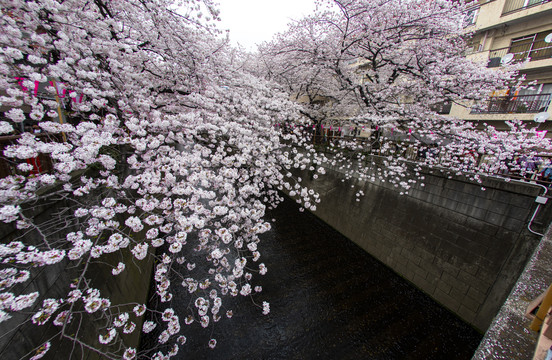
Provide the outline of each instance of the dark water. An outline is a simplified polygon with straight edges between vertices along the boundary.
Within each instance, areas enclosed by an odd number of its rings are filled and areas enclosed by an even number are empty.
[[[347,239],[309,213],[300,213],[293,202],[286,200],[279,208],[269,213],[266,219],[276,219],[272,230],[263,236],[260,248],[263,255],[261,259],[268,267],[268,274],[256,277],[264,291],[255,297],[255,302],[270,301],[271,312],[267,317],[244,296],[233,308],[235,316],[229,320],[224,318],[207,332],[197,324],[187,327],[182,323],[188,342],[181,347],[177,359],[416,359],[470,359],[481,338],[480,334],[429,298]],[[211,336],[218,340],[216,349],[210,350],[206,344]],[[188,304],[181,304],[184,311]]]

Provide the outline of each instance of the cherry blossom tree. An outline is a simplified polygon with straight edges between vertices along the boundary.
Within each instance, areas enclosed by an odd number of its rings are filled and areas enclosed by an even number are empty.
[[[454,173],[468,170],[488,174],[506,169],[508,161],[523,152],[550,150],[549,141],[519,122],[510,122],[511,133],[503,133],[490,126],[476,128],[475,124],[440,114],[439,110],[445,103],[469,107],[486,98],[497,88],[512,86],[522,80],[518,75],[515,67],[487,68],[486,64],[468,59],[463,55],[468,36],[463,29],[464,5],[458,2],[441,1],[363,0],[331,0],[318,2],[318,11],[312,15],[291,23],[288,30],[260,47],[259,62],[264,69],[265,76],[282,84],[294,97],[302,99],[302,113],[312,121],[318,136],[323,121],[333,119],[336,123],[372,131],[372,145],[385,154],[391,154],[386,167],[393,167],[403,173],[405,152],[428,149],[439,154],[444,168]],[[473,152],[496,156],[496,162],[477,165],[465,157]],[[340,146],[365,151],[365,147],[358,148],[356,143],[341,142]],[[435,164],[436,156],[421,160],[431,166]],[[396,171],[390,171],[391,181],[396,181]],[[384,141],[386,137],[396,141]]]
[[[350,118],[357,125],[412,133],[417,146],[431,138],[442,146],[447,167],[455,172],[468,168],[456,154],[475,149],[483,154],[494,151],[501,160],[526,147],[548,148],[548,143],[514,122],[510,133],[475,130],[471,125],[437,115],[431,108],[442,101],[460,102],[484,98],[490,89],[514,79],[509,71],[492,72],[462,57],[461,6],[447,2],[357,1],[321,2],[332,6],[296,23],[273,42],[265,45],[256,58],[229,47],[215,25],[219,12],[210,0],[64,0],[0,1],[0,83],[3,117],[0,130],[14,141],[3,150],[2,158],[14,166],[14,174],[0,180],[0,218],[16,235],[0,245],[0,322],[9,329],[26,322],[55,329],[51,340],[37,345],[27,356],[38,360],[60,341],[70,342],[72,356],[90,350],[105,358],[172,357],[185,342],[184,326],[211,329],[221,318],[234,316],[224,299],[247,296],[266,315],[271,309],[254,277],[268,271],[261,258],[261,235],[271,227],[263,218],[266,209],[283,201],[279,191],[284,189],[307,209],[315,210],[320,198],[291,173],[293,169],[310,170],[314,179],[335,163],[357,161],[364,176],[375,177],[364,164],[363,147],[355,143],[340,142],[334,145],[356,150],[351,152],[336,151],[332,158],[319,153],[311,141],[312,126],[332,117]],[[114,302],[112,295],[94,282],[94,275],[101,267],[114,277],[152,265],[157,308],[150,308],[141,301]],[[71,276],[59,296],[50,297],[27,286],[42,269],[64,270]],[[401,156],[388,156],[380,173],[407,188]],[[128,344],[127,336],[139,332],[156,334],[156,346],[141,351]],[[31,160],[41,155],[52,159],[52,171],[42,173]],[[92,323],[99,330],[92,342],[79,335]],[[52,207],[45,216],[35,217],[33,208]],[[172,306],[176,301],[189,304],[182,315]],[[188,298],[172,298],[177,290]],[[35,125],[34,132],[23,131],[27,125]],[[205,347],[216,347],[215,337]]]
[[[282,199],[276,190],[291,186],[282,169],[293,161],[294,152],[286,152],[280,139],[293,142],[297,135],[280,136],[277,124],[299,120],[298,109],[283,90],[245,71],[242,56],[222,39],[214,24],[219,14],[212,1],[130,0],[59,1],[53,0],[19,1],[2,0],[0,46],[0,85],[4,92],[0,100],[6,110],[0,128],[3,134],[17,134],[17,141],[3,150],[3,158],[16,166],[17,173],[0,180],[0,220],[17,229],[17,238],[0,245],[0,321],[13,328],[22,320],[16,314],[26,312],[33,324],[56,327],[54,338],[72,342],[72,357],[84,351],[93,351],[105,358],[172,357],[186,340],[180,326],[211,327],[223,317],[231,317],[233,312],[222,303],[225,296],[250,297],[264,315],[270,312],[269,302],[257,299],[262,288],[255,285],[253,275],[268,272],[261,259],[259,235],[271,228],[263,218],[266,207],[276,206]],[[163,309],[149,309],[142,302],[113,303],[110,294],[94,285],[92,269],[107,268],[115,278],[130,268],[146,266],[153,257],[156,295]],[[74,280],[66,285],[62,296],[46,298],[37,291],[26,292],[26,285],[41,268],[63,264]],[[126,334],[159,332],[157,347],[142,353],[125,343]],[[183,287],[190,298],[185,319],[181,319],[173,307],[173,287]],[[25,160],[35,158],[41,153],[53,161],[52,173],[39,173]],[[97,341],[89,342],[77,335],[90,323],[100,324]],[[57,206],[47,220],[32,217],[33,206]],[[32,359],[41,358],[56,342],[50,340],[28,353]],[[28,123],[36,124],[40,133],[19,131]],[[314,209],[317,195],[312,193],[304,195]],[[215,338],[207,346],[216,347]]]

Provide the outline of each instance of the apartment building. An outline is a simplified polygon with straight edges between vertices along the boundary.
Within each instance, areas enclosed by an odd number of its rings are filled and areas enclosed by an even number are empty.
[[[552,137],[552,108],[551,104],[552,90],[552,0],[480,0],[473,3],[466,15],[466,29],[474,34],[467,51],[467,56],[487,63],[488,67],[497,68],[506,64],[519,64],[521,73],[527,77],[523,84],[534,84],[529,87],[505,89],[493,93],[489,101],[477,105],[461,106],[454,103],[449,112],[452,116],[480,123],[488,123],[499,129],[506,129],[505,121],[516,119],[522,120],[532,127],[538,125],[538,130],[548,137]]]

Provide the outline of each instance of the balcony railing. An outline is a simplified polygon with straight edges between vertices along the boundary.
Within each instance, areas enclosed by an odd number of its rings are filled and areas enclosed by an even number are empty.
[[[502,58],[507,54],[513,54],[514,57],[510,63],[515,63],[527,60],[532,61],[552,58],[552,43],[547,43],[543,41],[535,41],[535,42],[513,45],[509,47],[492,50],[489,55],[489,60],[488,67],[496,67],[500,66]]]
[[[536,6],[549,2],[549,0],[507,0],[503,9],[502,16],[518,11],[528,8]]]
[[[552,94],[538,94],[536,95],[521,95],[512,97],[508,96],[492,97],[485,102],[471,109],[471,114],[494,114],[517,113],[538,113],[547,111],[551,98]]]

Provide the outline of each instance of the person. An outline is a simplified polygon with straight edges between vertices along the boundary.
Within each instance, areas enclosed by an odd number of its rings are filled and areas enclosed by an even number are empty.
[[[437,144],[431,144],[429,149],[428,150],[427,156],[433,160],[433,162],[438,162],[439,160],[439,155],[440,151]]]
[[[546,185],[548,186],[552,185],[551,181],[552,179],[552,160],[549,159],[544,167],[540,173],[540,179],[544,184],[542,185]]]
[[[427,157],[427,153],[428,149],[425,147],[421,147],[417,152],[417,158],[421,160],[422,159],[426,159]]]
[[[525,179],[530,179],[534,178],[536,174],[536,169],[537,171],[541,159],[537,157],[537,158],[533,157],[529,158],[525,155],[524,155],[518,159],[518,162],[520,166],[521,172]]]
[[[546,357],[545,360],[552,360],[552,345],[547,351]]]
[[[531,157],[526,163],[526,174],[529,178],[534,179],[538,176],[537,171],[541,163],[542,162],[540,157]]]

